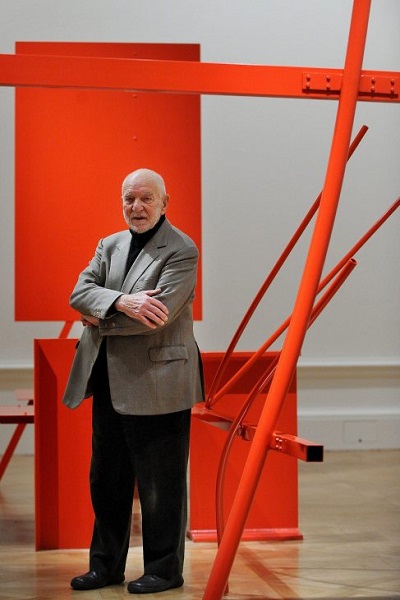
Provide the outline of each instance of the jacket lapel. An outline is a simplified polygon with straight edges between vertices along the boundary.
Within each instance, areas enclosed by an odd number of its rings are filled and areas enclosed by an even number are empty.
[[[158,230],[141,251],[126,276],[121,288],[122,293],[129,294],[132,289],[138,280],[160,254],[160,248],[167,246],[167,234],[171,227],[169,223],[165,221]],[[126,264],[127,255],[126,253],[125,264]]]
[[[130,231],[124,232],[122,237],[116,245],[112,253],[108,276],[106,285],[111,289],[119,290],[122,287],[124,279],[124,275],[129,252],[131,236]]]

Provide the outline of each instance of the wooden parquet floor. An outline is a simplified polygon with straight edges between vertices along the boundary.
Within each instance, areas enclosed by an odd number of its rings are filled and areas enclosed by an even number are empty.
[[[270,600],[274,599],[329,600],[333,598],[353,598],[375,600],[400,599],[400,451],[360,451],[356,452],[326,452],[323,464],[300,464],[300,528],[304,536],[304,541],[286,542],[244,542],[240,546],[230,575],[228,600]],[[33,457],[14,456],[0,484],[0,600],[59,600],[67,598],[86,600],[113,600],[134,597],[127,592],[126,585],[113,586],[94,591],[76,592],[69,587],[70,578],[87,570],[87,550],[34,551],[34,512]],[[211,543],[195,543],[188,540],[186,548],[185,584],[182,588],[159,594],[146,595],[148,599],[201,600],[216,551],[216,545]],[[140,537],[133,535],[126,573],[128,581],[142,575]]]

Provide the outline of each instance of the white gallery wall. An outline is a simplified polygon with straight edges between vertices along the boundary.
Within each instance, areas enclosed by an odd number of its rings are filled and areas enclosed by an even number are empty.
[[[202,139],[203,320],[195,324],[196,335],[202,351],[223,351],[262,282],[323,185],[337,108],[337,101],[217,96],[203,96],[201,102]],[[0,53],[15,53],[15,41],[54,41],[200,43],[203,62],[259,64],[343,68],[352,6],[351,0],[79,0],[0,0]],[[299,434],[335,449],[400,447],[400,213],[399,209],[357,255],[358,267],[306,336],[298,369]],[[353,136],[364,123],[370,129],[348,166],[324,274],[329,270],[400,195],[400,104],[358,102]],[[1,271],[0,300],[0,403],[14,402],[14,388],[32,386],[33,338],[57,337],[63,323],[15,323],[14,315],[14,88],[0,88],[0,249]],[[240,350],[256,350],[292,311],[311,236],[306,234],[266,297],[238,346]],[[399,0],[373,0],[363,68],[400,72]],[[26,432],[18,451],[32,452],[32,432]],[[0,427],[0,453],[4,450],[11,427]],[[77,323],[71,335],[79,336],[81,329]],[[63,207],[59,206],[59,218],[63,219]],[[280,338],[274,348],[283,346]]]

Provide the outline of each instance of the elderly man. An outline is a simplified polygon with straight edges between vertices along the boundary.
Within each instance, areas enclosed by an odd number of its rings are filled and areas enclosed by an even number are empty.
[[[76,408],[86,397],[93,396],[93,424],[90,484],[95,520],[90,550],[89,571],[72,579],[71,585],[74,590],[89,590],[123,582],[130,536],[133,495],[136,481],[141,506],[144,574],[127,585],[129,593],[155,593],[182,586],[187,506],[186,476],[189,447],[190,409],[202,396],[201,363],[193,332],[192,305],[196,280],[198,250],[190,238],[169,223],[165,216],[169,199],[162,177],[149,169],[140,169],[126,176],[122,186],[123,215],[129,228],[100,240],[93,259],[79,277],[69,302],[80,314],[85,329],[79,342],[63,401],[69,408]]]

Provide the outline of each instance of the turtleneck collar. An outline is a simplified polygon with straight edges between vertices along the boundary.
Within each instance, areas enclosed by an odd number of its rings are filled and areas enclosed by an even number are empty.
[[[159,220],[153,228],[145,232],[141,233],[134,232],[133,230],[129,230],[131,234],[132,238],[132,242],[136,248],[142,249],[145,245],[153,236],[158,230],[161,226],[165,219],[165,214],[160,216]]]

